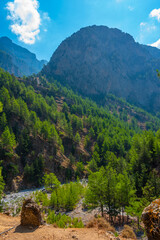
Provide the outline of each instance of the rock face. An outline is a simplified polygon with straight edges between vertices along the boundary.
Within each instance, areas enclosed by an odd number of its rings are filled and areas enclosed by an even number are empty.
[[[26,49],[18,45],[13,43],[9,38],[5,37],[1,37],[0,40],[0,67],[11,73],[12,73],[17,76],[21,76],[25,75],[26,76],[34,74],[32,73],[37,73],[42,70],[43,65],[47,63],[47,62],[43,60],[41,61],[37,60],[36,55],[32,53]]]
[[[142,214],[142,220],[145,226],[145,229],[149,240],[159,240],[160,238],[160,199],[156,199],[158,200],[153,201],[149,206],[145,208]]]
[[[75,91],[76,91],[84,96],[88,96],[94,100],[104,100],[106,94],[114,94],[115,96],[124,98],[129,102],[143,108],[148,111],[154,112],[159,111],[160,99],[160,82],[157,76],[156,69],[160,69],[160,50],[156,48],[145,46],[135,42],[132,36],[117,29],[109,28],[105,26],[90,26],[82,29],[63,41],[53,55],[49,63],[43,68],[42,73],[49,77],[53,77],[64,85],[69,86]]]
[[[28,199],[24,201],[21,214],[21,225],[26,226],[38,226],[42,224],[42,219],[39,207],[35,202],[30,199]]]

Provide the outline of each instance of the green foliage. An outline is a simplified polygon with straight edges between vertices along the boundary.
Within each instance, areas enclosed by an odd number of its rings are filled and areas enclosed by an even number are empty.
[[[34,183],[36,187],[41,186],[42,186],[43,182],[44,168],[44,160],[42,156],[39,156],[39,158],[36,158],[30,166],[28,163],[27,163],[24,168],[24,179],[26,183],[30,183],[34,182]]]
[[[24,178],[26,181],[27,182],[32,182],[34,177],[34,170],[33,163],[30,167],[27,163],[24,168]]]
[[[122,174],[117,174],[115,170],[114,171],[111,167],[107,167],[105,170],[103,167],[97,172],[93,173],[90,174],[88,182],[88,186],[85,197],[85,204],[91,207],[100,207],[101,209],[102,217],[104,210],[104,206],[106,206],[108,210],[107,211],[110,216],[110,217],[115,216],[116,216],[121,209],[123,213],[124,208],[129,205],[130,201],[130,199],[134,197],[135,195],[135,190],[133,184],[131,180],[127,174],[127,171]]]
[[[1,142],[2,148],[7,149],[5,150],[11,151],[14,149],[12,148],[16,146],[15,136],[14,133],[11,133],[8,127],[6,127],[3,132],[1,136]]]
[[[45,174],[43,179],[44,181],[44,185],[47,191],[53,191],[53,189],[57,189],[60,185],[61,184],[57,178],[54,173],[49,173],[51,174]]]
[[[3,111],[3,113],[0,118],[0,127],[1,131],[5,131],[4,130],[7,125],[7,120],[6,115]]]
[[[35,196],[35,200],[37,204],[42,204],[43,207],[49,207],[50,203],[50,199],[49,201],[47,193],[43,193],[42,191],[38,191],[36,192],[34,198]]]
[[[97,163],[94,158],[92,158],[88,165],[89,171],[90,169],[93,173],[94,172],[98,171],[98,167]]]
[[[130,203],[128,207],[126,207],[126,210],[127,214],[132,215],[130,216],[135,216],[137,217],[137,221],[138,227],[139,229],[139,220],[145,207],[150,203],[148,202],[144,199],[131,198],[130,201]]]
[[[81,140],[81,138],[78,132],[77,132],[75,136],[75,140],[76,144],[79,144]]]
[[[61,169],[61,161],[64,156],[69,157],[70,161],[66,171],[69,180],[78,177],[83,178],[87,169],[96,173],[102,166],[112,171],[112,177],[107,170],[105,174],[111,183],[108,185],[108,189],[114,189],[114,192],[123,200],[114,201],[115,197],[111,200],[108,192],[108,201],[111,201],[111,208],[119,209],[123,208],[127,204],[120,192],[126,188],[126,191],[132,185],[138,197],[150,200],[160,195],[159,188],[159,172],[155,173],[159,166],[160,152],[160,132],[142,131],[138,125],[143,125],[143,127],[154,131],[158,130],[160,124],[160,120],[142,110],[127,104],[124,100],[115,98],[113,95],[107,96],[105,100],[106,107],[100,107],[88,99],[84,99],[61,85],[52,79],[51,84],[44,76],[38,75],[40,82],[44,84],[37,87],[37,83],[34,76],[18,80],[14,77],[0,69],[0,104],[0,136],[0,154],[2,159],[3,175],[6,182],[19,172],[19,162],[21,166],[21,172],[24,172],[24,179],[26,183],[34,184],[36,186],[42,185],[42,179],[44,174],[45,162],[42,156],[43,155],[47,161],[52,154],[54,160],[60,159],[59,164],[56,168]],[[81,142],[80,147],[84,147],[87,154],[81,155],[77,154],[77,145]],[[129,199],[131,193],[124,192],[124,195],[129,193]]]
[[[54,209],[58,210],[62,209],[68,211],[74,210],[73,209],[79,200],[81,196],[82,198],[83,192],[83,187],[81,183],[77,182],[71,182],[71,183],[63,185],[53,191],[51,195],[50,204]]]
[[[0,199],[1,201],[3,191],[4,189],[5,184],[3,179],[2,172],[2,168],[0,168]]]
[[[103,215],[103,209],[105,204],[106,198],[106,192],[107,184],[105,176],[105,172],[104,168],[101,168],[99,172],[92,173],[89,177],[88,182],[88,188],[86,192],[85,200],[85,204],[90,204],[94,207],[100,207],[101,209],[102,217]]]
[[[80,179],[83,175],[85,168],[84,169],[84,164],[82,162],[78,162],[76,166],[77,167],[76,170],[76,177],[80,177]]]
[[[1,101],[0,104],[0,114],[3,110],[3,105]]]
[[[82,221],[81,220],[81,219],[76,218],[70,219],[72,218],[64,214],[62,215],[60,212],[57,216],[54,211],[50,211],[47,218],[47,222],[50,224],[54,224],[54,223],[60,228],[68,228],[66,227],[75,228],[83,228],[84,226]]]
[[[156,185],[159,184],[155,182],[155,177],[151,177],[153,173],[157,170],[154,170],[159,166],[160,140],[159,136],[159,132],[157,132],[156,136],[151,132],[144,132],[143,134],[139,135],[135,135],[132,140],[132,146],[129,152],[130,164],[129,162],[130,169],[133,175],[138,196],[141,197],[143,194],[143,188],[145,187],[146,183],[150,185],[152,187],[154,187],[154,181]],[[159,191],[157,191],[158,187],[156,187],[155,197],[158,197],[159,193]],[[150,177],[153,180],[151,181],[150,182]],[[157,181],[159,177],[157,175]],[[154,188],[153,191],[155,191]]]

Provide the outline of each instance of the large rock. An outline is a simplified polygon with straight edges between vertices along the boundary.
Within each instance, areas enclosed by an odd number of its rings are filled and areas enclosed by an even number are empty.
[[[160,240],[160,199],[156,199],[158,200],[153,201],[149,206],[145,208],[142,214],[142,220],[145,226],[145,229],[149,240]]]
[[[21,213],[21,225],[26,226],[38,226],[42,224],[42,219],[40,209],[38,205],[33,201],[30,199],[28,199],[24,201]]]

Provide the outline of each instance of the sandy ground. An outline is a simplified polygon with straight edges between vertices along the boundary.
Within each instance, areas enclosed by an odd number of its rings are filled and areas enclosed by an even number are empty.
[[[117,238],[103,230],[99,230],[95,228],[70,229],[65,229],[55,228],[51,225],[44,225],[37,228],[29,227],[22,227],[20,224],[20,217],[11,217],[4,214],[0,214],[0,240],[2,239],[9,240],[117,240],[115,239],[123,240],[127,240],[121,238]],[[14,226],[15,226],[13,229],[5,233],[1,234],[4,231],[9,229]]]
[[[39,228],[25,227],[20,226],[20,218],[18,217],[10,217],[6,215],[2,214],[0,214],[0,233],[14,226],[16,226],[15,228],[1,235],[0,234],[0,239],[13,240],[108,240],[115,239],[111,237],[106,235],[106,233],[101,230],[83,228],[85,229],[63,229],[55,228],[51,225],[45,226],[40,226]]]
[[[14,226],[15,226],[19,225],[20,221],[20,218],[18,217],[10,217],[4,214],[0,214],[0,233]]]
[[[30,229],[19,226],[17,228],[11,231],[6,235],[1,236],[0,240],[1,239],[16,240],[74,240],[72,239],[77,240],[107,240],[111,239],[110,237],[108,238],[104,232],[96,229],[63,229],[55,228],[51,226],[42,226],[35,230],[36,229]]]

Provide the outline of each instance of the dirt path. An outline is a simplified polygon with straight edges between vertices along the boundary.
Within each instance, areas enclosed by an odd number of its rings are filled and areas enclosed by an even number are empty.
[[[17,228],[11,231],[7,234],[2,236],[0,239],[13,240],[107,240],[111,239],[106,236],[105,232],[95,229],[63,229],[55,228],[51,226],[42,226],[35,230],[36,229],[30,229],[19,226]]]
[[[15,217],[13,218],[3,214],[0,214],[0,233],[7,230],[8,229],[14,226],[16,226],[20,223],[20,219],[19,217]]]

